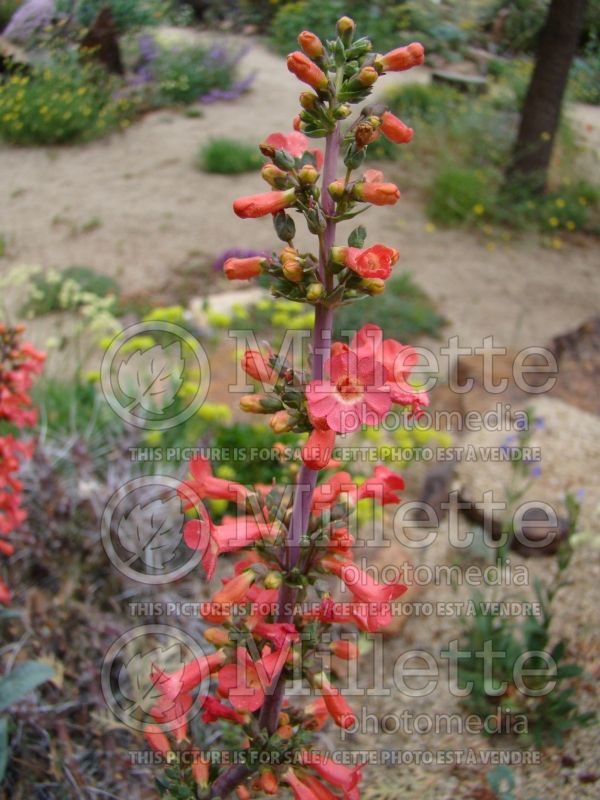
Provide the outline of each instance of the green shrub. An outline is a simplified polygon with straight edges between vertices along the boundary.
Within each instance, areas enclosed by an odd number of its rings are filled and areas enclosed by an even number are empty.
[[[152,63],[152,68],[156,83],[157,102],[159,105],[168,104],[186,105],[196,101],[201,97],[215,90],[226,91],[231,89],[235,81],[237,66],[240,54],[229,53],[220,47],[209,48],[199,44],[185,44],[168,50],[163,49]]]
[[[484,9],[481,20],[484,27],[491,30],[498,18],[500,11],[504,15],[500,29],[500,37],[496,45],[502,51],[508,51],[514,53],[522,52],[533,53],[542,27],[546,17],[549,0],[498,0]]]
[[[0,85],[0,138],[15,144],[58,144],[95,138],[117,127],[127,125],[134,109],[132,102],[125,98],[115,99],[114,92],[116,85],[103,69],[92,64],[81,63],[76,53],[68,52],[59,56],[54,56],[48,64],[32,67],[29,74],[14,74]]]
[[[198,168],[205,172],[223,174],[239,174],[254,171],[260,168],[265,161],[256,146],[228,138],[214,138],[200,148],[197,159]]]
[[[369,320],[376,319],[383,331],[386,338],[394,338],[400,341],[411,341],[420,335],[439,336],[441,327],[445,324],[444,318],[439,314],[430,298],[414,281],[410,274],[404,272],[389,279],[384,293],[376,297],[364,299],[352,304],[341,307],[335,316],[335,324],[334,334],[336,338],[343,338],[343,331],[356,331]]]
[[[569,88],[570,94],[573,99],[582,102],[593,104],[600,104],[600,35],[594,34],[586,46],[584,57],[575,59],[571,70]]]
[[[494,200],[494,188],[490,182],[490,177],[480,170],[461,167],[447,167],[437,174],[432,184],[427,211],[433,221],[442,225],[462,224],[485,216]]]
[[[20,4],[20,0],[0,0],[0,33],[5,28]]]
[[[20,311],[28,319],[57,311],[72,310],[77,307],[80,301],[74,303],[70,298],[70,293],[63,288],[69,282],[75,282],[81,291],[90,293],[100,297],[106,297],[112,295],[118,297],[120,290],[118,282],[109,276],[100,274],[89,268],[81,266],[71,266],[58,272],[38,273],[32,277],[27,301]]]

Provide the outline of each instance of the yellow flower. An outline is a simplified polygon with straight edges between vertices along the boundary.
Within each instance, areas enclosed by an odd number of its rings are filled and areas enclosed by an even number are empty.
[[[554,249],[559,250],[561,249],[563,244],[561,239],[558,237],[553,237],[551,241],[551,247]]]
[[[551,227],[557,227],[559,224],[559,220],[557,217],[553,216],[548,219],[548,221]]]
[[[432,223],[430,222],[425,225],[425,231],[429,233],[434,233],[436,230],[436,226]]]
[[[566,204],[565,200],[562,198],[557,198],[555,202],[556,207],[559,208],[564,208]]]
[[[483,214],[485,211],[485,207],[482,203],[478,203],[473,206],[472,210],[475,214],[479,216]]]
[[[588,204],[588,200],[586,197],[582,196],[581,195],[578,199],[580,205],[584,206]]]
[[[568,220],[566,223],[566,228],[570,231],[575,230],[576,226],[576,223],[572,220]]]
[[[496,244],[492,242],[488,242],[486,245],[486,249],[490,252],[494,252],[496,249]]]
[[[540,138],[544,141],[548,141],[551,139],[551,135],[549,132],[545,131],[543,133],[542,131]]]

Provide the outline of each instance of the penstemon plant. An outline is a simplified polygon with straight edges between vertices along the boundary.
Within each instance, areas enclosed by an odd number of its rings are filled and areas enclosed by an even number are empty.
[[[410,374],[418,359],[414,348],[384,338],[378,325],[366,324],[349,343],[331,342],[334,308],[383,292],[399,252],[380,243],[365,248],[366,229],[357,226],[344,246],[335,245],[336,224],[360,214],[372,205],[393,205],[400,199],[399,189],[375,170],[361,172],[368,145],[382,134],[395,143],[409,143],[414,132],[380,104],[364,107],[352,122],[353,105],[364,102],[382,73],[408,69],[423,62],[423,48],[417,42],[382,55],[373,53],[369,38],[355,38],[355,22],[345,16],[337,22],[337,38],[324,44],[315,34],[305,31],[297,38],[302,49],[287,57],[288,69],[312,89],[300,93],[301,110],[289,135],[274,133],[260,147],[268,160],[261,172],[271,191],[235,200],[234,211],[241,219],[273,215],[275,231],[285,246],[270,257],[229,258],[223,266],[228,279],[267,278],[274,296],[315,306],[309,369],[298,369],[279,353],[246,349],[241,368],[264,389],[241,398],[242,410],[270,415],[274,432],[308,433],[292,492],[282,487],[249,487],[213,475],[209,462],[200,456],[191,462],[191,477],[179,487],[185,507],[196,514],[183,528],[187,546],[201,551],[206,578],[212,579],[220,553],[244,551],[234,573],[201,609],[208,627],[203,634],[216,650],[172,673],[154,667],[152,680],[160,696],[144,733],[149,745],[171,762],[157,782],[166,797],[225,798],[235,791],[240,798],[276,794],[283,783],[301,800],[360,797],[361,764],[349,769],[314,748],[316,734],[330,717],[342,729],[354,725],[357,718],[324,666],[327,654],[349,661],[358,657],[358,646],[347,638],[331,641],[334,624],[352,625],[360,632],[375,632],[392,621],[392,604],[407,588],[400,583],[378,583],[354,564],[350,528],[358,501],[366,497],[383,505],[400,502],[403,477],[381,465],[359,485],[343,470],[318,483],[320,471],[332,466],[336,436],[380,423],[395,403],[417,416],[429,399],[411,383]],[[199,703],[204,723],[224,722],[234,752],[226,765],[223,754],[190,747],[187,714],[193,703]],[[316,254],[298,251],[292,209],[299,213],[318,242]],[[203,504],[205,498],[235,502],[239,514],[215,525]],[[352,594],[351,602],[337,603],[324,576],[337,576]],[[285,685],[300,680],[315,693],[310,702],[297,703]],[[325,153],[310,146],[308,138],[325,138]],[[217,691],[202,694],[202,686],[212,677]],[[340,155],[343,159],[342,177],[337,177]]]

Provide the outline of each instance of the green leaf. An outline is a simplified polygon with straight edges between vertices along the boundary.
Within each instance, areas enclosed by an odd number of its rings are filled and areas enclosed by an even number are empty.
[[[11,672],[0,680],[0,712],[30,693],[34,688],[50,679],[55,674],[51,667],[43,663],[32,661],[24,661],[15,665]]]
[[[360,225],[352,231],[348,238],[348,246],[358,248],[362,248],[366,239],[367,235],[367,230],[364,225]]]

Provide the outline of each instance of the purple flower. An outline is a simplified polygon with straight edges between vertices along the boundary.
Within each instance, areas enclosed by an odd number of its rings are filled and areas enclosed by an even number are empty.
[[[4,35],[9,39],[20,44],[24,44],[38,31],[49,25],[56,15],[56,10],[54,0],[26,0],[14,13],[8,25],[4,31]]]
[[[244,258],[258,256],[267,257],[268,253],[265,251],[259,251],[251,249],[232,248],[224,251],[216,258],[212,265],[212,269],[221,273],[226,260],[230,258]]]
[[[536,417],[534,420],[534,426],[536,430],[544,430],[545,428],[545,421],[544,419],[540,417]]]
[[[541,466],[538,464],[536,465],[531,467],[530,470],[530,475],[535,478],[539,478],[541,476],[542,472]]]
[[[228,90],[214,89],[198,98],[201,102],[209,104],[219,100],[231,100],[235,99],[248,90],[254,81],[257,73],[255,71],[245,78],[233,83]]]

